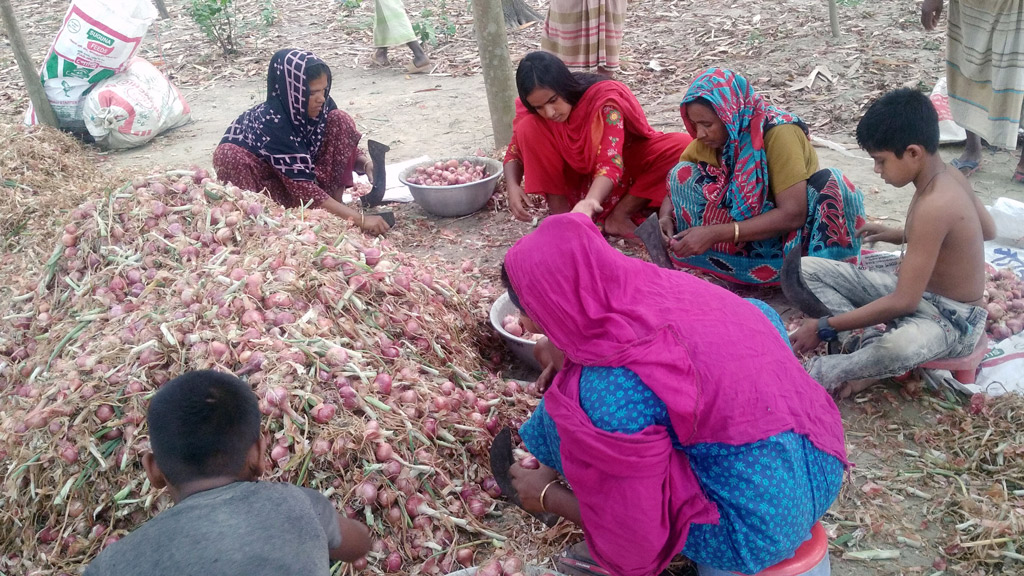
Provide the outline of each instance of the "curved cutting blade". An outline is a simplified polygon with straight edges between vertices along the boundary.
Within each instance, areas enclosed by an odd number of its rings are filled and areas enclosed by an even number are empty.
[[[509,473],[513,460],[511,428],[505,427],[495,436],[490,448],[490,461],[492,473],[503,495],[516,505],[522,508],[521,502],[511,480]],[[530,513],[536,518],[548,526],[553,526],[558,522],[559,516],[552,514],[542,513],[538,514]]]
[[[388,146],[374,140],[368,140],[367,144],[369,157],[373,164],[373,183],[371,191],[362,197],[361,202],[364,207],[372,207],[378,205],[382,202],[386,188],[386,168],[385,155],[390,149]]]

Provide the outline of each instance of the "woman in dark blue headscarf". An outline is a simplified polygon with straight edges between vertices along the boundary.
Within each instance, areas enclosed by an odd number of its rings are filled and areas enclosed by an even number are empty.
[[[389,227],[379,216],[362,214],[340,202],[344,189],[353,186],[353,169],[372,175],[372,161],[357,147],[361,136],[352,118],[338,108],[330,97],[331,73],[327,65],[311,52],[284,48],[273,55],[268,72],[266,101],[244,112],[228,128],[213,156],[213,164],[219,179],[253,191],[264,191],[276,201],[286,207],[305,205],[326,210],[350,221],[365,232],[382,235]]]

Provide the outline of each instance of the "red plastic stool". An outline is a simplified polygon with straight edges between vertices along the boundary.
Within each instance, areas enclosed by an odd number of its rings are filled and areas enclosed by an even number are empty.
[[[970,355],[957,358],[949,358],[936,360],[922,364],[920,368],[938,370],[947,370],[951,372],[956,380],[964,384],[974,384],[978,368],[982,360],[987,353],[989,341],[984,332]]]
[[[803,575],[826,576],[830,574],[830,563],[827,558],[828,552],[828,540],[827,535],[820,521],[812,526],[811,537],[798,547],[793,557],[766,568],[752,576],[798,576]],[[701,576],[715,576],[725,574],[740,574],[722,571],[704,566],[698,566],[698,571]]]

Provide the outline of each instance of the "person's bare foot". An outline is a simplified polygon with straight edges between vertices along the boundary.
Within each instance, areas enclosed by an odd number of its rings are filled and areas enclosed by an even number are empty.
[[[423,68],[431,65],[432,63],[429,57],[428,57],[422,52],[413,58],[413,65],[417,68]]]
[[[585,542],[580,542],[565,549],[565,550],[553,559],[557,570],[561,573],[570,576],[610,576],[610,573],[594,561],[590,554]]]
[[[378,48],[374,53],[371,58],[372,62],[379,66],[385,67],[391,65],[388,57],[386,48]]]
[[[841,385],[836,391],[835,395],[840,399],[845,399],[871,387],[879,382],[879,379],[870,378],[861,379],[848,381]]]
[[[632,221],[627,218],[616,218],[611,216],[604,221],[603,227],[605,235],[620,237],[629,240],[637,239],[635,234],[636,226]]]
[[[1021,159],[1020,159],[1012,177],[1013,181],[1019,184],[1024,184],[1024,155],[1022,155]]]
[[[407,44],[413,54],[413,59],[412,68],[418,70],[422,70],[431,66],[432,62],[426,55],[422,48],[422,44],[418,41],[412,41]]]

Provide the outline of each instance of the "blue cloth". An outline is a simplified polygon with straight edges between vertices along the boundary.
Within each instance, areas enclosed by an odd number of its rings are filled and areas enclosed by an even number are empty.
[[[790,346],[789,334],[787,332],[781,317],[773,308],[763,301],[753,298],[744,299],[749,302],[759,309],[773,325],[779,333],[785,343]]]
[[[720,521],[717,525],[693,524],[682,553],[697,563],[720,569],[751,574],[789,558],[810,533],[810,528],[825,512],[838,494],[844,471],[842,462],[814,447],[806,437],[792,432],[785,432],[758,442],[739,446],[716,443],[681,446],[672,428],[665,405],[630,369],[622,367],[586,367],[581,371],[580,402],[593,424],[602,430],[630,434],[654,425],[666,427],[675,447],[686,452],[702,488],[719,509]],[[520,435],[529,450],[540,462],[561,472],[560,441],[555,423],[547,413],[542,400],[531,417],[520,429]]]

